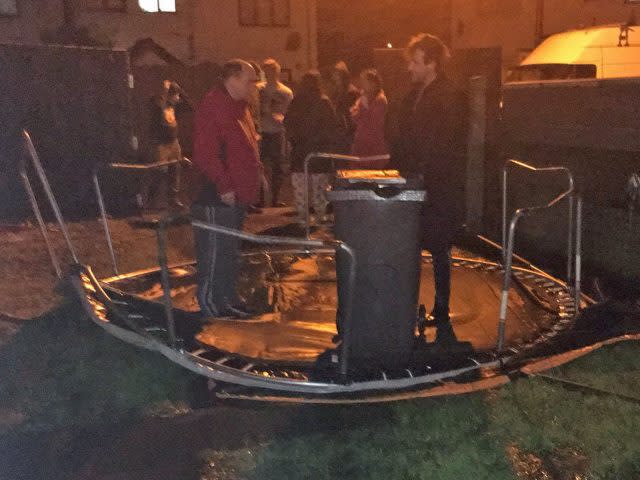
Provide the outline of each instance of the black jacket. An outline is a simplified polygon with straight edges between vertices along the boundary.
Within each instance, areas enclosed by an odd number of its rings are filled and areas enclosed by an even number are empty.
[[[392,142],[392,162],[395,167],[406,173],[418,173],[423,175],[429,198],[428,204],[442,214],[455,208],[457,216],[464,200],[464,190],[466,167],[466,155],[468,132],[468,104],[466,96],[453,85],[444,75],[440,75],[422,91],[421,87],[415,87],[403,100],[399,113],[399,127],[397,136]]]
[[[284,120],[285,127],[287,136],[291,143],[292,148],[291,157],[291,169],[295,172],[302,172],[305,157],[311,152],[335,152],[338,147],[338,143],[341,131],[334,107],[326,95],[320,96],[297,96],[292,100]],[[331,162],[315,161],[312,165],[311,171],[315,173],[329,171]]]

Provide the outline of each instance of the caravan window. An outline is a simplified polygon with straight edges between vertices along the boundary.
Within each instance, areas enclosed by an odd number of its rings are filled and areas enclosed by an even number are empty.
[[[527,81],[564,80],[596,78],[597,69],[596,65],[590,64],[531,64],[517,67],[509,72],[508,82]]]

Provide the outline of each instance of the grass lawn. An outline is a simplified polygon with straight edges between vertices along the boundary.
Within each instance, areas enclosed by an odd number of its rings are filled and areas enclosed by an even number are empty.
[[[415,401],[374,407],[308,408],[292,418],[288,427],[277,439],[252,450],[212,453],[220,470],[213,469],[208,478],[295,479],[311,478],[316,479],[507,479],[517,478],[538,479],[560,478],[609,479],[640,479],[640,405],[611,396],[569,389],[564,385],[537,378],[519,380],[499,390],[467,396]],[[640,396],[640,344],[629,343],[609,347],[548,373],[617,393]],[[234,473],[228,476],[220,475],[221,471]]]
[[[219,449],[194,452],[201,462],[204,479],[335,479],[500,479],[529,478],[640,479],[640,404],[619,397],[569,388],[565,385],[540,378],[519,379],[498,390],[466,396],[422,400],[375,406],[291,408],[285,420],[267,440],[247,439],[246,448],[227,451]],[[145,409],[168,400],[175,402],[187,400],[190,385],[194,377],[155,354],[141,351],[112,338],[79,316],[74,306],[67,306],[48,316],[25,323],[12,340],[0,349],[0,410],[19,410],[28,420],[18,428],[49,429],[87,426],[139,418]],[[609,391],[640,398],[640,343],[627,343],[611,346],[547,373]],[[253,405],[253,411],[263,411],[266,423],[272,418],[272,407]]]

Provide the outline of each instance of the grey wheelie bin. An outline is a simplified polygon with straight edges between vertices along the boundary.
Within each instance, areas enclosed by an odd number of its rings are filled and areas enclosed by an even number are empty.
[[[388,171],[369,172],[349,170],[340,172],[327,196],[334,208],[336,238],[348,244],[356,253],[356,284],[351,317],[349,358],[350,370],[375,368],[390,371],[406,368],[414,345],[421,261],[422,212],[426,194],[421,179],[405,179]],[[343,304],[348,262],[346,257],[338,255],[337,263],[339,303]],[[339,333],[346,327],[341,324],[339,311],[338,320]]]

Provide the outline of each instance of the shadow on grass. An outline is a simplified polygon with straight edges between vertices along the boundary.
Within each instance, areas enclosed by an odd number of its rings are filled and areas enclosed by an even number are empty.
[[[27,419],[27,429],[48,429],[78,427],[116,423],[139,415],[142,410],[155,402],[188,400],[189,387],[196,377],[170,363],[158,354],[137,349],[111,337],[89,321],[78,306],[70,303],[42,317],[25,322],[17,333],[0,351],[0,407],[21,412]]]
[[[488,419],[486,406],[481,395],[469,397],[419,401],[375,407],[321,408],[301,410],[290,422],[290,428],[256,455],[255,466],[246,476],[254,479],[296,478],[333,479],[338,478],[361,479],[438,479],[489,478],[494,479],[511,478],[510,468],[501,448],[488,433]]]

